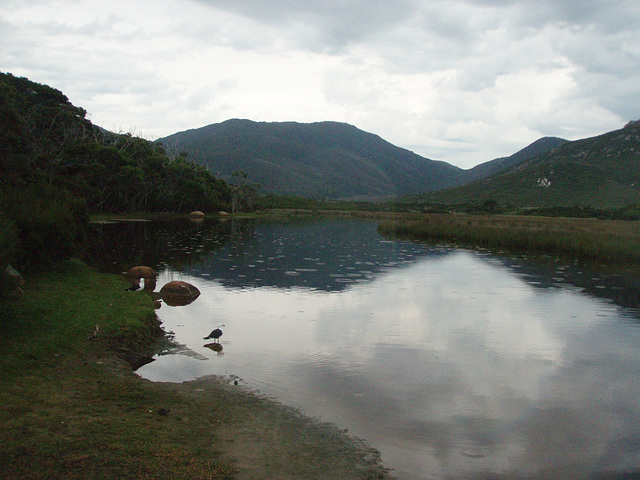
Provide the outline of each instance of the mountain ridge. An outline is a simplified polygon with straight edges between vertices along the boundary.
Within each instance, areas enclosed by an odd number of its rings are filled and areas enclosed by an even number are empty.
[[[295,122],[258,122],[240,119],[233,119],[177,133],[157,140],[169,151],[186,150],[190,159],[208,167],[216,175],[228,176],[235,170],[245,170],[253,180],[263,185],[264,193],[306,196],[320,198],[380,197],[433,191],[454,184],[464,170],[447,163],[422,157],[408,150],[393,145],[377,135],[363,131],[350,124],[326,121],[306,124]]]
[[[479,203],[491,200],[503,205],[526,207],[584,206],[601,208],[622,207],[640,202],[640,121],[631,121],[622,128],[593,137],[567,142],[549,151],[517,163],[487,177],[469,184],[426,194],[420,197],[423,202],[452,204],[469,203]]]
[[[236,170],[246,171],[252,180],[263,186],[263,193],[332,199],[338,198],[372,200],[411,195],[417,195],[470,183],[556,147],[567,141],[556,137],[543,137],[510,156],[492,160],[465,170],[443,161],[429,159],[392,144],[379,136],[343,122],[326,121],[310,123],[288,122],[257,122],[245,119],[230,119],[222,122],[182,131],[157,140],[166,150],[175,152],[186,151],[190,159],[206,167],[215,175],[227,178]]]
[[[465,184],[484,178],[534,157],[555,149],[569,141],[558,137],[542,137],[527,146],[513,154],[507,157],[502,157],[479,164],[466,171],[463,176]]]

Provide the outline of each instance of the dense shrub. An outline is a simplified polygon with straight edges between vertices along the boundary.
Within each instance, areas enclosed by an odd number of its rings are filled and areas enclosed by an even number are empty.
[[[231,193],[227,183],[213,176],[203,167],[190,162],[182,155],[169,157],[161,145],[127,134],[109,132],[94,125],[85,118],[86,112],[72,104],[64,94],[56,89],[7,74],[0,73],[0,184],[22,186],[37,183],[60,187],[85,200],[90,211],[115,213],[136,212],[162,212],[185,213],[195,210],[209,212],[228,209]],[[29,209],[30,199],[25,197],[24,201]]]
[[[14,222],[10,219],[2,212],[0,212],[0,268],[4,269],[6,265],[15,262],[17,256],[19,240],[18,235],[18,230]]]
[[[5,222],[9,227],[7,237],[3,242],[7,247],[6,252],[15,263],[17,268],[28,271],[41,270],[59,260],[69,258],[79,247],[83,239],[88,218],[85,203],[65,190],[44,184],[35,184],[22,187],[4,187],[0,196],[0,209],[5,215]],[[14,224],[14,230],[9,226]]]

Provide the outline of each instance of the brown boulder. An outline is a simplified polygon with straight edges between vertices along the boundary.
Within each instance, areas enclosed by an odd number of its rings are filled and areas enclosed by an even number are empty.
[[[180,281],[171,281],[163,286],[160,291],[161,297],[166,304],[170,306],[182,306],[190,304],[200,295],[200,291],[194,286],[186,282]]]
[[[144,290],[152,292],[156,289],[156,272],[152,268],[145,266],[134,266],[126,274],[126,279],[131,285],[131,290],[136,290],[140,288],[140,278],[144,279]]]
[[[204,212],[200,211],[194,211],[190,213],[191,218],[192,217],[203,217],[205,216]]]
[[[156,273],[151,267],[145,266],[134,266],[127,272],[127,276],[131,278],[155,278]]]

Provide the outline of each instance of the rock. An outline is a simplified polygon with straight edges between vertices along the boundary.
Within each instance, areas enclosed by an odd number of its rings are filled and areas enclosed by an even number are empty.
[[[228,216],[229,214],[228,212],[224,211],[219,211],[218,214],[220,216]]]
[[[166,304],[170,306],[182,306],[190,304],[200,295],[200,291],[195,286],[183,281],[171,281],[163,286],[160,291],[161,297]]]
[[[127,272],[127,276],[133,278],[139,278],[137,279],[143,278],[147,279],[156,277],[156,272],[152,268],[145,266],[134,266]]]
[[[140,278],[144,279],[144,290],[146,291],[153,292],[156,287],[156,272],[151,268],[147,266],[134,266],[126,274],[126,279],[131,285],[130,290],[138,290],[140,287]]]
[[[200,211],[193,211],[188,215],[191,217],[203,217],[205,216],[204,212]]]

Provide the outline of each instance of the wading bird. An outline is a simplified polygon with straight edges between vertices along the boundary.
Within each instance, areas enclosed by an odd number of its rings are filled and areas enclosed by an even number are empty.
[[[222,324],[218,324],[218,327],[211,332],[207,337],[204,337],[204,339],[214,339],[214,342],[219,341],[219,338],[222,336],[223,332],[220,327],[224,327],[227,325]]]

